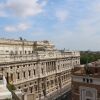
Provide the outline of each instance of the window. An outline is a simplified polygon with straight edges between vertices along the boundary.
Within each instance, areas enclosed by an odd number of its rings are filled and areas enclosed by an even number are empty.
[[[55,84],[57,84],[57,79],[55,79]]]
[[[87,79],[87,83],[89,83],[89,79]]]
[[[35,69],[33,71],[35,76],[36,72]]]
[[[25,55],[27,53],[26,49],[25,51]]]
[[[26,89],[28,88],[24,89],[24,92],[27,92],[28,89]]]
[[[20,51],[20,56],[22,53],[22,51]]]
[[[7,49],[6,52],[9,52]]]
[[[19,54],[18,53],[18,51],[15,51],[15,55]]]
[[[37,91],[37,85],[34,86],[35,91]]]
[[[44,89],[45,85],[44,87],[44,83],[40,84],[42,85],[42,89]]]
[[[32,52],[28,51],[29,54]]]
[[[44,70],[43,72],[43,68],[41,68],[41,71],[43,75]]]
[[[85,82],[85,78],[83,78],[83,82]]]
[[[17,88],[20,89],[20,86]]]
[[[53,80],[51,80],[51,85],[53,85]]]
[[[33,87],[28,88],[30,89],[30,93],[32,93],[33,89]]]
[[[94,82],[92,81],[94,80],[90,79],[90,83]]]
[[[58,66],[58,71],[59,69],[59,64]]]
[[[19,73],[17,73],[17,79],[20,79]]]
[[[31,76],[31,71],[29,69],[28,73],[29,71],[29,76]]]
[[[23,72],[23,76],[25,79],[25,72]]]
[[[16,67],[19,68],[19,66]]]
[[[10,66],[10,69],[12,69],[12,66]]]
[[[0,76],[0,80],[3,80],[3,76],[1,74]]]
[[[13,81],[13,74],[11,74],[11,81]]]
[[[62,75],[62,82],[64,78],[63,77]]]
[[[47,81],[47,87],[49,87],[49,81]]]

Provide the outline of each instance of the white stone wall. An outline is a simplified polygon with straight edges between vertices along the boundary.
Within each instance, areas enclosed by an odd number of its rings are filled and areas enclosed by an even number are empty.
[[[13,84],[18,88],[16,89],[20,89],[26,94],[32,94],[36,96],[33,96],[37,98],[37,100],[38,100],[39,96],[40,93],[42,98],[43,94],[43,90],[44,88],[44,84],[46,88],[46,93],[47,95],[52,93],[60,88],[66,86],[68,82],[69,84],[71,81],[71,69],[76,65],[80,64],[80,54],[79,52],[71,51],[62,51],[56,50],[54,49],[54,45],[48,42],[36,42],[37,46],[40,47],[45,46],[47,50],[43,51],[37,51],[33,52],[33,42],[30,42],[24,41],[24,47],[22,43],[22,41],[8,40],[9,41],[5,40],[1,41],[0,39],[0,68],[1,71],[3,67],[3,73],[6,77],[9,82]],[[12,51],[14,54],[11,54],[9,53]],[[16,53],[18,54],[14,55]]]

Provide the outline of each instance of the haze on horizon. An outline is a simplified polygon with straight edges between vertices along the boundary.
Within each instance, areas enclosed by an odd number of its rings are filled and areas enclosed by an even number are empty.
[[[0,38],[12,38],[17,39],[20,37],[22,37],[28,40],[49,40],[53,42],[59,48],[64,48],[72,50],[96,50],[100,51],[100,27],[99,29],[100,23],[100,0],[0,0]]]

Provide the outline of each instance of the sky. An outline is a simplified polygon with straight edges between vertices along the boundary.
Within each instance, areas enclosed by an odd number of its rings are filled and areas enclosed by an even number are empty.
[[[0,0],[0,38],[20,39],[18,38],[20,37],[24,38],[23,39],[35,41],[47,40],[51,41],[55,44],[57,48],[62,49],[64,48],[68,50],[93,50],[100,51],[100,0]]]

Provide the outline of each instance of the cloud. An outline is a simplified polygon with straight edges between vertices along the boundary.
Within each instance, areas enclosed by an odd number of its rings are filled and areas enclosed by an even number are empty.
[[[100,13],[100,1],[95,1],[97,2],[93,2],[92,7],[91,5],[93,12]],[[91,8],[90,7],[90,9],[91,9]]]
[[[5,12],[1,11],[0,12],[0,17],[7,17],[7,14]]]
[[[86,17],[78,21],[77,29],[78,28],[80,32],[81,33],[89,35],[88,34],[94,35],[92,34],[95,34],[100,33],[100,27],[99,29],[100,23],[100,8],[99,10],[100,6],[100,1],[99,1],[95,0],[97,1],[91,3],[89,7],[88,5],[87,13],[88,12],[86,16],[84,16]]]
[[[4,29],[4,31],[9,32],[15,32],[16,31],[16,27],[12,26],[6,26]]]
[[[5,0],[7,1],[3,4],[1,4],[0,11],[1,11],[7,14],[13,16],[11,15],[21,17],[25,17],[25,18],[30,16],[34,16],[38,14],[43,12],[43,8],[46,4],[48,2],[43,0],[43,2],[39,3],[38,1],[40,0],[28,0],[30,1],[26,0]]]
[[[61,9],[56,11],[56,16],[59,21],[62,22],[66,21],[67,18],[68,20],[69,15],[68,11],[64,10],[65,9]]]
[[[99,10],[100,6],[100,1],[96,0],[97,1],[91,2],[90,0],[89,5],[86,6],[87,1],[83,4],[82,8],[75,9],[74,6],[71,10],[70,13],[71,16],[73,13],[73,19],[66,24],[71,24],[72,26],[70,27],[64,26],[64,24],[56,28],[56,31],[58,31],[54,33],[56,33],[55,38],[53,39],[58,48],[64,48],[64,47],[66,48],[80,50],[89,50],[87,49],[94,50],[100,50],[100,47],[97,45],[100,45],[100,8]],[[84,8],[84,14],[78,12],[80,12],[79,10],[83,11]],[[74,13],[72,12],[71,11],[74,11]],[[77,15],[77,19],[76,17]],[[57,35],[57,39],[56,36]],[[60,40],[62,41],[59,41]]]
[[[25,23],[21,23],[17,26],[18,30],[24,31],[30,28],[32,26],[30,25]]]
[[[4,29],[5,32],[12,32],[25,31],[31,27],[32,26],[26,23],[21,23],[19,24],[14,26],[8,25],[10,26],[5,26]]]
[[[0,3],[0,17],[6,17],[8,15],[3,11],[5,7],[6,6],[2,3]]]

